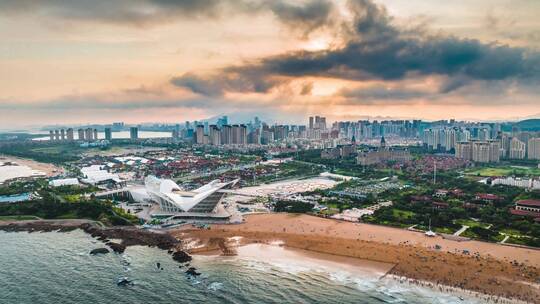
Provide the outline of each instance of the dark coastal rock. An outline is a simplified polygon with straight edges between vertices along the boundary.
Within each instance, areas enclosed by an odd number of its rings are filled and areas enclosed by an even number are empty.
[[[157,245],[156,245],[159,249],[166,250],[171,249],[175,244],[171,241],[164,241],[157,243]]]
[[[113,242],[109,242],[105,244],[110,247],[114,252],[119,253],[123,253],[125,251],[126,247],[125,245]]]
[[[100,254],[104,254],[109,253],[109,250],[106,248],[99,248],[91,250],[90,254],[93,255]]]
[[[185,273],[189,275],[196,276],[198,276],[202,274],[198,272],[197,273],[196,268],[192,267],[190,267]]]
[[[174,260],[180,263],[184,263],[188,262],[192,260],[192,257],[187,254],[186,252],[182,251],[177,251],[172,254],[173,261]]]

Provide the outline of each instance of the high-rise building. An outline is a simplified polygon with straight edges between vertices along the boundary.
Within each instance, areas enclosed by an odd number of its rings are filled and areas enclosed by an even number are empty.
[[[489,161],[492,162],[499,162],[500,160],[500,153],[501,145],[499,141],[497,140],[492,140],[488,141],[490,145],[490,149],[489,153],[490,153]]]
[[[60,141],[60,134],[59,130],[55,130],[54,133],[54,140],[58,141],[59,139]]]
[[[277,140],[282,140],[287,138],[287,130],[285,126],[281,125],[277,125],[273,127],[274,131],[274,140],[279,141]]]
[[[232,125],[232,138],[231,143],[234,144],[239,144],[240,138],[239,140],[240,134],[240,126],[238,125]]]
[[[309,128],[310,130],[314,129],[314,117],[309,117]]]
[[[315,119],[314,128],[317,129],[325,130],[326,128],[326,119],[325,117],[315,116]]]
[[[85,133],[84,129],[78,129],[78,140],[83,141],[85,140]]]
[[[111,141],[112,139],[112,129],[108,127],[104,129],[105,137],[106,140]]]
[[[94,140],[93,139],[93,129],[91,128],[87,128],[85,131],[85,140],[90,141]]]
[[[455,148],[455,157],[468,160],[472,160],[472,143],[470,142],[457,142]]]
[[[243,125],[240,125],[239,142],[239,144],[243,145],[247,144],[247,126],[242,124]]]
[[[93,138],[94,140],[98,140],[98,131],[99,130],[95,129],[93,131]]]
[[[248,133],[247,143],[250,144],[261,144],[260,128],[256,128],[256,129]]]
[[[74,139],[74,132],[73,128],[68,128],[67,131],[67,140],[69,141],[73,141]]]
[[[138,138],[138,127],[130,127],[130,139],[133,140],[137,140]]]
[[[487,141],[487,140],[491,139],[490,134],[491,133],[489,129],[485,128],[483,128],[478,130],[478,140],[483,141]]]
[[[232,144],[236,144],[243,145],[247,143],[247,126],[242,124],[243,125],[232,125],[232,138],[231,142]]]
[[[228,118],[227,116],[223,116],[219,118],[218,117],[217,124],[218,128],[222,128],[223,126],[228,124]]]
[[[218,146],[221,145],[221,133],[219,128],[215,125],[210,125],[209,128],[209,143],[212,145]]]
[[[528,142],[528,159],[533,159],[540,160],[540,138],[530,138]]]
[[[225,145],[233,143],[232,142],[232,127],[229,125],[223,125],[221,129],[221,144]]]
[[[497,141],[472,141],[472,160],[475,162],[485,163],[494,162],[499,162],[500,158],[500,143]]]
[[[51,130],[49,132],[49,137],[50,141],[53,141],[54,139],[54,132],[55,131]]]
[[[490,161],[490,144],[484,141],[476,141],[472,143],[472,160],[475,162],[485,163],[489,163]]]
[[[65,129],[61,129],[60,132],[60,137],[63,142],[66,138],[66,134]]]
[[[205,134],[204,131],[204,125],[197,125],[196,130],[195,139],[195,143],[200,144],[204,144],[204,138]]]
[[[121,131],[124,127],[124,122],[114,122],[112,126],[112,130],[113,129],[116,131]]]
[[[180,138],[180,131],[176,129],[174,129],[172,130],[172,134],[171,134],[173,139],[176,140]]]
[[[455,148],[456,138],[456,130],[452,129],[446,129],[445,131],[444,129],[445,137],[444,135],[445,139],[444,146],[447,152]]]
[[[524,159],[526,154],[526,144],[515,137],[514,136],[510,142],[509,157],[511,159]]]

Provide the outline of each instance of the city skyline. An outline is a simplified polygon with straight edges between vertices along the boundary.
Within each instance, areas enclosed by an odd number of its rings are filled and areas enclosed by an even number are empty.
[[[1,114],[0,129],[15,129],[33,125],[125,122],[130,124],[155,122],[176,123],[188,120],[202,120],[223,114],[259,116],[266,120],[287,123],[304,123],[308,116],[322,114],[330,120],[387,119],[449,119],[487,121],[515,120],[540,117],[538,86],[540,75],[540,22],[535,17],[540,9],[538,1],[455,1],[448,3],[391,0],[309,1],[173,1],[141,0],[128,3],[124,0],[88,2],[30,1],[0,1],[0,36],[5,46],[0,48]]]

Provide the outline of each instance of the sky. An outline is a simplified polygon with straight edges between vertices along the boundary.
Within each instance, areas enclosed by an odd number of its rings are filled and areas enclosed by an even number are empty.
[[[421,119],[510,120],[540,116],[540,0],[272,0],[13,0],[0,0],[0,128],[6,129],[43,124],[72,124],[124,122],[129,123],[160,122],[177,123],[189,120],[198,120],[223,114],[266,117],[277,122],[305,122],[308,115],[325,115],[330,120],[347,120],[389,118]]]

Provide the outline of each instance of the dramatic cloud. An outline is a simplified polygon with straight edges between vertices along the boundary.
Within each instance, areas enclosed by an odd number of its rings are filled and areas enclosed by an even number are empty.
[[[205,90],[216,92],[238,91],[243,92],[250,88],[258,88],[260,83],[264,84],[264,91],[268,91],[272,81],[267,81],[268,78],[313,76],[361,81],[373,79],[395,81],[410,77],[433,75],[441,75],[450,78],[445,87],[441,88],[441,92],[449,92],[466,84],[465,79],[472,81],[478,80],[529,79],[540,79],[540,53],[523,48],[494,44],[488,44],[475,40],[441,36],[429,36],[420,31],[401,30],[393,24],[385,9],[368,0],[350,0],[349,7],[354,19],[351,28],[351,37],[343,48],[313,52],[305,51],[294,52],[261,59],[257,62],[224,69],[197,82],[198,92],[204,94]],[[176,78],[171,81],[177,86],[190,87]]]
[[[107,23],[123,25],[148,26],[171,22],[186,17],[190,18],[197,17],[218,18],[224,15],[230,15],[240,13],[255,13],[272,12],[279,21],[292,28],[301,30],[305,35],[329,23],[331,14],[334,8],[333,4],[326,0],[312,0],[296,4],[283,0],[268,1],[260,0],[150,0],[72,0],[68,1],[60,0],[0,0],[0,15],[11,15],[30,14],[73,21],[81,21],[97,23]]]
[[[223,71],[222,77],[202,77],[191,73],[187,73],[181,76],[172,78],[171,83],[176,86],[186,88],[195,93],[208,96],[221,96],[226,92],[240,92],[247,93],[251,92],[260,93],[266,93],[272,88],[285,82],[269,75],[266,75],[259,70],[255,69],[248,69],[232,67]]]
[[[283,1],[270,1],[268,5],[277,18],[285,24],[292,28],[299,28],[303,30],[305,35],[319,28],[327,25],[331,23],[331,18],[332,12],[335,8],[331,2],[324,0],[313,0],[315,1],[308,2],[303,6],[294,5]]]

